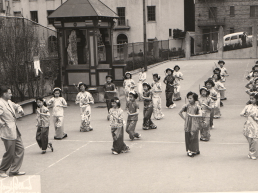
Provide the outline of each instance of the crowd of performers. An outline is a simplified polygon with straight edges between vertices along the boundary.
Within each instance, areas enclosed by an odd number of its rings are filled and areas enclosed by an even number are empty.
[[[113,141],[112,153],[116,155],[130,150],[128,146],[124,143],[124,128],[131,140],[142,138],[140,133],[135,132],[138,119],[138,115],[140,111],[138,101],[143,101],[143,121],[142,130],[158,129],[151,119],[152,115],[156,120],[160,120],[165,116],[162,112],[161,99],[162,87],[161,76],[156,73],[152,74],[154,80],[151,84],[146,82],[146,73],[144,67],[140,71],[138,84],[135,83],[130,72],[126,72],[123,85],[125,96],[125,110],[128,114],[127,121],[123,118],[123,111],[120,100],[116,95],[117,91],[116,87],[112,80],[112,76],[106,75],[106,82],[104,86],[106,104],[108,112],[107,119],[109,120]],[[203,86],[199,88],[199,95],[193,92],[188,92],[186,97],[189,102],[182,107],[179,114],[184,120],[185,142],[187,155],[190,157],[200,154],[199,145],[199,140],[208,142],[211,137],[210,130],[214,128],[213,120],[221,117],[221,113],[220,109],[223,105],[222,101],[227,99],[225,95],[226,90],[225,85],[228,73],[225,67],[225,62],[220,60],[213,71],[213,74],[205,81]],[[61,89],[56,87],[53,91],[54,96],[47,102],[42,98],[36,98],[37,107],[37,132],[36,139],[43,152],[41,153],[46,153],[47,146],[53,151],[52,143],[48,143],[48,134],[49,130],[50,114],[47,106],[52,106],[55,130],[55,134],[54,139],[60,140],[67,137],[63,125],[64,109],[68,106],[65,100],[61,95]],[[248,140],[250,150],[248,156],[251,159],[256,159],[257,153],[258,123],[258,61],[246,79],[250,82],[245,86],[249,89],[245,92],[250,95],[250,99],[240,115],[248,118],[244,125],[244,135]],[[165,92],[166,102],[166,108],[172,109],[176,107],[175,101],[181,100],[180,91],[180,83],[183,79],[183,75],[178,64],[172,69],[168,67],[165,71],[166,75],[162,81],[166,86]],[[91,104],[94,104],[94,100],[91,94],[87,90],[87,85],[81,82],[78,85],[78,93],[76,97],[75,103],[80,105],[81,119],[80,132],[86,132],[94,130],[90,125],[91,111]]]

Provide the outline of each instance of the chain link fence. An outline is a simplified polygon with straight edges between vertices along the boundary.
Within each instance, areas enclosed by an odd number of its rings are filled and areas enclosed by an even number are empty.
[[[127,64],[126,69],[126,71],[129,71],[141,68],[144,66],[144,43],[142,42],[137,42],[139,43],[118,44],[113,46],[114,59],[114,63],[117,64]],[[180,48],[173,47],[172,49],[170,46],[170,40],[164,40],[160,41],[152,41],[146,42],[147,58],[147,65],[150,65],[156,63],[161,62],[165,60],[170,60],[174,58],[181,58],[185,57],[185,54],[184,49]]]

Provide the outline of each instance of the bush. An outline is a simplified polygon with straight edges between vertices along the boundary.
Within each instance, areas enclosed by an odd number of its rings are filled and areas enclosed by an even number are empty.
[[[129,71],[141,68],[144,66],[144,58],[142,57],[138,57],[133,60],[130,60],[126,61],[126,71]],[[149,65],[161,62],[163,60],[160,58],[155,58],[151,56],[148,56],[147,59],[147,65]]]

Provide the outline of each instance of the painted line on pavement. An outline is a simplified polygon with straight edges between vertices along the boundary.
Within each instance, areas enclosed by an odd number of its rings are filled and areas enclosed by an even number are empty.
[[[38,175],[42,172],[48,169],[57,164],[71,155],[76,152],[88,145],[90,142],[87,142],[87,143],[83,145],[67,155],[57,161],[50,165],[46,168],[40,171],[33,175]]]

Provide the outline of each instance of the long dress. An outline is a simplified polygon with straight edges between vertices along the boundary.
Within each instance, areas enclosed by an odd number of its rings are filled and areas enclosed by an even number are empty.
[[[63,97],[57,97],[59,98],[53,97],[47,102],[48,107],[49,106],[53,106],[53,118],[55,130],[55,134],[54,138],[57,139],[62,139],[66,137],[67,137],[67,135],[64,131],[64,111],[63,107],[59,107],[62,106],[67,106],[67,103]]]
[[[213,103],[211,98],[209,97],[202,97],[202,95],[199,99],[199,105],[201,106],[202,112],[202,118],[200,118],[200,130],[201,140],[208,141],[210,140],[210,118],[211,110],[206,107],[209,106],[211,108],[213,108]],[[206,106],[204,105],[202,104],[206,104]]]
[[[164,80],[164,82],[166,85],[166,91],[165,89],[166,97],[166,107],[168,107],[168,108],[174,104],[173,100],[172,97],[173,99],[174,90],[174,86],[171,86],[174,84],[175,78],[171,75],[167,75]]]
[[[180,83],[181,79],[183,76],[182,72],[178,71],[179,72],[174,71],[173,75],[175,78],[175,83],[178,85],[174,86],[174,99],[175,97],[174,101],[175,100],[182,98],[180,96],[180,90],[181,88]]]
[[[154,92],[157,91],[161,91],[162,87],[161,83],[159,82],[153,82],[151,86],[152,86],[152,90],[153,96],[152,101],[153,99],[153,109],[154,107],[153,112],[154,118],[158,120],[162,119],[164,116],[164,115],[161,110],[161,92]]]
[[[221,117],[220,106],[221,95],[220,92],[222,89],[225,89],[224,84],[219,81],[215,82],[214,81],[215,85],[214,88],[217,93],[217,99],[214,106],[214,118],[219,118]]]
[[[185,137],[186,150],[187,152],[189,151],[195,153],[199,153],[199,138],[198,138],[200,126],[199,121],[200,123],[200,118],[198,117],[192,117],[188,115],[189,114],[187,113],[196,115],[199,114],[201,112],[201,108],[198,104],[198,102],[195,102],[193,105],[189,104],[184,105],[182,109],[183,112],[186,112],[185,125],[184,123]]]
[[[112,151],[119,153],[125,152],[130,149],[129,148],[124,142],[124,136],[123,119],[123,110],[120,108],[111,108],[109,112],[110,116],[110,123],[111,131],[113,139],[113,146]]]
[[[249,144],[249,155],[252,156],[257,157],[258,155],[258,151],[257,153],[258,147],[258,126],[257,122],[258,118],[258,109],[256,105],[250,104],[251,105],[246,105],[245,107],[240,114],[240,115],[245,116],[247,117],[247,121],[244,124],[243,134],[246,138]],[[255,117],[256,119],[255,121],[253,117],[251,117],[251,115]]]
[[[50,118],[50,114],[48,108],[44,106],[40,107],[42,108],[37,108],[37,115],[36,117],[37,121],[37,125],[36,140],[39,146],[42,150],[46,150],[48,146],[48,138],[49,132]],[[41,113],[45,115],[38,114]]]
[[[126,131],[129,135],[129,137],[132,141],[135,137],[138,138],[139,138],[139,134],[134,132],[136,131],[135,130],[138,119],[138,115],[128,115],[126,127]],[[128,101],[127,106],[127,108],[130,113],[131,114],[136,113],[139,108],[139,105],[135,102],[137,101],[130,102],[132,101]]]
[[[142,84],[146,81],[146,75],[147,77],[146,72],[140,72],[139,75],[139,81],[137,86],[138,88],[138,89],[139,96],[140,100],[143,94],[143,88]]]
[[[114,98],[114,97],[116,93],[114,92],[106,92],[109,91],[115,91],[116,87],[114,83],[105,83],[104,88],[105,93],[104,97],[106,100],[106,102],[108,113],[111,107],[112,107],[111,103],[111,99]]]
[[[213,125],[214,113],[215,109],[214,111],[216,103],[217,99],[218,92],[217,94],[217,92],[214,88],[213,86],[211,89],[207,89],[210,91],[210,97],[216,98],[216,100],[212,99],[211,98],[212,102],[212,106],[214,107],[211,111],[210,118],[210,124],[212,128]],[[220,103],[219,104],[220,106]]]
[[[84,92],[80,92],[77,94],[75,103],[80,105],[81,117],[81,123],[80,130],[81,132],[85,132],[93,130],[93,129],[90,124],[91,112],[91,107],[89,103],[94,103],[94,100],[92,96],[89,92],[85,91]]]
[[[128,95],[130,91],[134,91],[135,87],[136,87],[135,83],[133,79],[125,79],[123,83],[123,84],[125,95],[126,102],[128,102],[129,101],[128,96]]]
[[[151,118],[153,111],[153,106],[152,95],[153,95],[151,91],[150,90],[146,92],[143,92],[143,97],[150,97],[150,99],[144,99],[144,105],[143,118],[144,116],[143,123],[143,129],[146,130],[152,129],[156,129],[158,127],[152,122]]]

